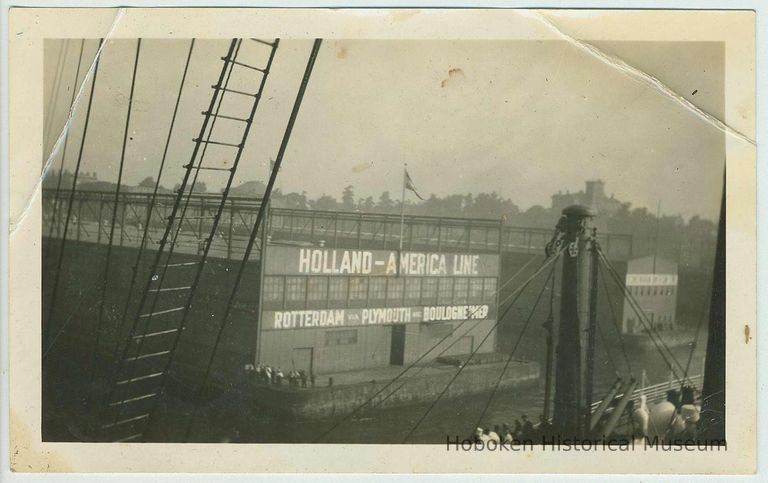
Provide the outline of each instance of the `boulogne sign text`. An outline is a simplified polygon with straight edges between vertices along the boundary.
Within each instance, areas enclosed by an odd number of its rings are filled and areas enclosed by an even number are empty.
[[[376,325],[404,324],[437,321],[458,321],[470,319],[483,320],[493,316],[490,305],[457,305],[453,306],[403,307],[374,308],[330,309],[283,311],[265,311],[263,315],[263,330],[269,330],[338,327]]]

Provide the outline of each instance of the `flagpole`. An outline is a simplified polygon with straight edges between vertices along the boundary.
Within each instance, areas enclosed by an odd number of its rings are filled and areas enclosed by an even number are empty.
[[[406,181],[407,163],[404,163],[403,180],[402,184],[401,205],[400,235],[399,246],[399,252],[402,252],[403,248],[404,230],[404,221],[405,201],[404,199],[405,195]],[[398,267],[399,265],[399,259],[398,261]]]

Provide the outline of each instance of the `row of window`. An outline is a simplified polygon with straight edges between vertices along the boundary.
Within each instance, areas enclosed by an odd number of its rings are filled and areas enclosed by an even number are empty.
[[[645,296],[668,295],[674,295],[675,291],[675,286],[628,286],[627,288],[631,294],[638,296]]]
[[[352,277],[333,276],[264,276],[263,298],[264,308],[268,310],[292,310],[308,308],[345,308],[420,305],[459,305],[485,302],[492,303],[496,298],[497,279],[493,277]]]

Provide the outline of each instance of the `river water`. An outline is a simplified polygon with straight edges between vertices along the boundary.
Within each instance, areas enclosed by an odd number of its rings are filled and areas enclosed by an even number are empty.
[[[275,418],[237,392],[221,393],[218,397],[197,403],[197,413],[191,441],[247,443],[310,443],[319,441],[329,443],[388,443],[416,443],[431,443],[444,444],[447,437],[468,437],[479,423],[482,427],[506,423],[511,425],[525,413],[534,423],[543,412],[544,386],[540,384],[498,391],[492,399],[485,417],[478,422],[479,415],[489,400],[489,393],[457,398],[440,400],[414,431],[409,435],[415,424],[430,406],[431,402],[405,407],[381,409],[358,414],[345,421],[329,433],[324,434],[341,419],[290,421]],[[171,398],[156,419],[151,440],[180,440],[193,407],[189,400]],[[635,376],[638,380],[644,368],[649,385],[670,380],[670,370],[657,351],[635,349],[628,352]],[[600,399],[616,381],[616,374],[610,361],[604,353],[596,353],[595,399]],[[690,363],[689,376],[702,374],[707,334],[702,333]],[[671,349],[678,361],[686,367],[691,347],[681,346]],[[619,368],[620,375],[626,376],[628,372],[625,365]]]
[[[440,400],[415,430],[414,426],[423,416],[432,402],[403,407],[381,409],[359,413],[339,424],[341,416],[324,420],[286,420],[275,417],[238,389],[238,382],[232,382],[229,389],[216,389],[204,400],[196,400],[190,396],[190,386],[171,382],[152,420],[146,439],[153,442],[182,442],[188,424],[193,414],[195,423],[189,442],[272,443],[388,443],[418,443],[445,444],[447,437],[468,437],[478,424],[483,427],[513,423],[525,413],[534,423],[543,412],[544,388],[542,383],[499,390],[490,401],[486,415],[478,422],[479,416],[489,400],[490,393]],[[70,427],[73,421],[77,426],[88,395],[88,380],[76,376],[82,363],[69,356],[58,360],[48,371],[48,388],[44,393],[43,430],[45,441],[76,441],[84,438]],[[601,400],[615,381],[618,374],[625,378],[629,373],[618,348],[613,347],[611,359],[599,345],[596,351],[594,400]],[[644,369],[648,385],[670,381],[670,369],[656,350],[629,349],[627,353],[635,377],[639,380]],[[706,333],[702,332],[692,356],[688,375],[693,376],[702,374],[706,345]],[[672,349],[676,359],[683,367],[687,366],[691,346],[680,346]],[[530,340],[527,348],[537,353],[542,345]]]

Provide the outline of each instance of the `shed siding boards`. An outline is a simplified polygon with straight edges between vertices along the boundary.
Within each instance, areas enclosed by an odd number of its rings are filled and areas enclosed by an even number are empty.
[[[303,329],[262,332],[259,363],[287,370],[300,369],[294,360],[294,349],[313,348],[313,371],[318,374],[382,367],[389,365],[390,357],[392,326],[379,326],[373,327],[357,326],[359,327]],[[467,354],[477,348],[477,354],[494,352],[496,342],[494,320],[470,320],[460,327],[461,321],[449,322],[407,324],[405,330],[405,351],[404,364],[411,364],[441,340],[446,334],[445,330],[452,329],[454,333],[438,345],[422,361],[427,362],[433,360],[458,339],[464,339],[457,342],[441,355],[454,355]],[[357,343],[327,345],[326,333],[357,330]],[[480,348],[478,346],[489,331],[493,331]]]
[[[628,261],[625,282],[629,291],[644,313],[648,322],[660,332],[677,328],[676,313],[678,289],[678,267],[676,263],[657,257],[650,256]],[[623,308],[622,325],[622,332],[627,333],[641,333],[645,331],[645,327],[638,317],[629,302],[625,299]]]
[[[391,327],[380,326],[378,327],[352,327],[340,329],[332,329],[320,328],[262,332],[260,363],[291,371],[294,367],[293,350],[301,348],[313,348],[313,371],[319,374],[385,366],[389,364]],[[357,330],[357,342],[353,344],[326,345],[326,333],[341,330]]]
[[[461,326],[461,321],[427,324],[419,324],[414,328],[413,335],[407,330],[406,347],[406,363],[411,363],[440,341],[446,335],[442,332],[442,327],[436,331],[435,327],[444,324],[453,328],[453,334],[431,351],[424,361],[430,361],[440,355],[450,344],[457,342],[442,355],[446,356],[453,355],[469,354],[472,350],[476,349],[488,332],[493,331],[476,353],[478,354],[494,352],[496,348],[495,320],[485,320],[481,321],[469,320]],[[469,344],[469,338],[473,340],[474,344]],[[464,341],[456,341],[463,338],[468,338]]]

